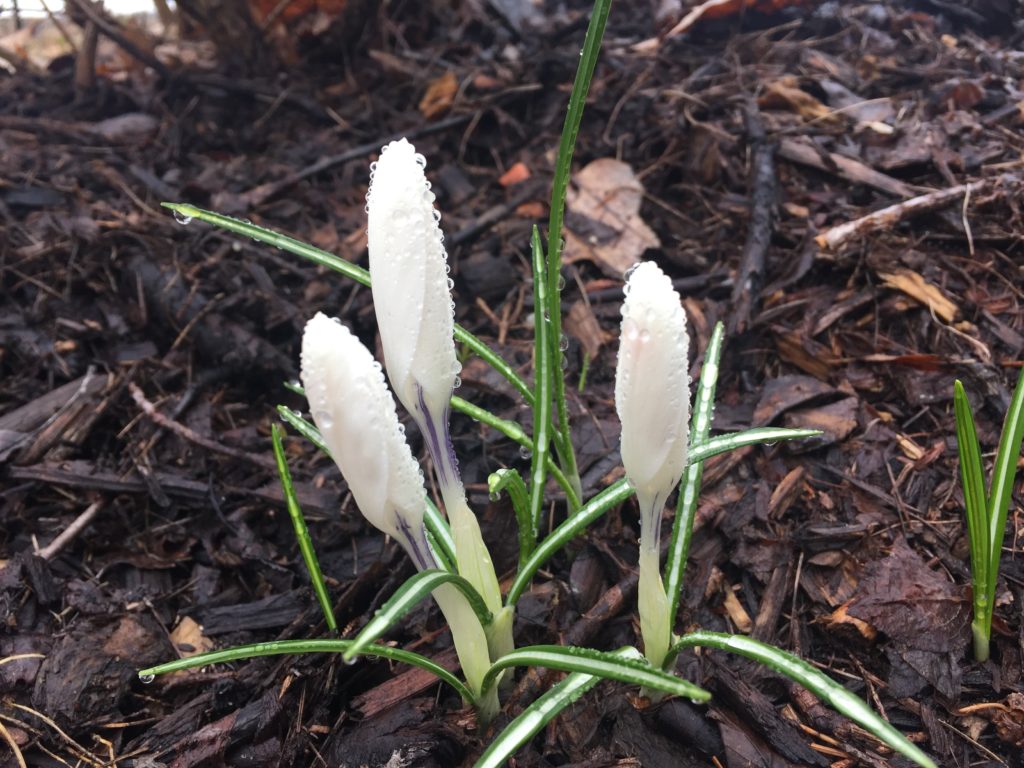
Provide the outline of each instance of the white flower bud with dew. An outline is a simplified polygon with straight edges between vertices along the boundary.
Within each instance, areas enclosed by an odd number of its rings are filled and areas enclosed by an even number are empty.
[[[454,310],[448,282],[447,259],[439,224],[440,216],[433,205],[435,197],[424,174],[425,160],[405,138],[386,145],[372,169],[368,201],[368,250],[374,305],[389,378],[397,397],[420,425],[437,467],[442,486],[459,481],[448,437],[448,408],[459,366],[454,345]]]
[[[496,615],[503,609],[498,581],[475,516],[468,507],[449,433],[449,404],[460,368],[454,345],[454,307],[451,296],[446,254],[433,194],[424,172],[426,161],[405,138],[383,147],[379,160],[371,168],[371,182],[367,197],[369,262],[373,299],[387,372],[396,395],[418,424],[432,458],[451,525],[459,571],[480,593],[489,609]],[[512,649],[510,621],[492,638],[491,649],[495,658]]]
[[[362,343],[342,324],[319,312],[306,326],[302,343],[301,376],[313,419],[326,445],[346,480],[358,507],[369,523],[401,543],[420,569],[434,567],[433,557],[427,545],[423,519],[426,493],[422,473],[408,446],[380,366]]]
[[[660,573],[660,539],[662,510],[686,467],[689,431],[688,339],[685,316],[680,299],[670,280],[654,262],[645,262],[634,268],[628,276],[625,288],[615,390],[616,408],[621,424],[621,454],[627,477],[636,491],[641,515],[639,609],[645,653],[652,664],[661,667],[671,640],[672,617],[668,615],[669,605]]]
[[[423,520],[426,496],[423,475],[407,443],[381,369],[367,348],[343,325],[319,313],[306,325],[302,345],[301,378],[316,426],[343,475],[360,511],[371,524],[398,541],[421,570],[440,567],[427,541]],[[490,662],[486,649],[488,638],[465,598],[448,583],[434,590],[434,595],[448,622],[468,684],[478,694]],[[476,703],[486,720],[498,710],[495,689]]]

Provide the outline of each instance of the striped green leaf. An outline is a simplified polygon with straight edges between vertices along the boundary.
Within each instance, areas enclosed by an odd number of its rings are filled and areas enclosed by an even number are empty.
[[[507,654],[494,662],[484,679],[483,690],[487,691],[504,669],[515,666],[543,667],[568,672],[587,674],[686,697],[696,701],[707,701],[710,697],[709,693],[687,681],[654,667],[639,654],[633,656],[629,647],[613,652],[605,652],[579,647],[551,645],[536,645],[518,649]]]
[[[266,656],[283,655],[294,655],[306,653],[344,653],[354,641],[335,639],[317,639],[313,640],[289,640],[245,645],[196,655],[140,670],[138,674],[139,678],[148,682],[155,676],[178,671]],[[432,660],[413,652],[381,645],[371,645],[363,650],[365,654],[384,658],[418,667],[432,674],[449,685],[466,701],[473,701],[474,697],[466,685],[446,669]]]
[[[846,716],[890,747],[924,768],[938,768],[937,764],[920,749],[868,706],[865,701],[834,681],[826,675],[795,655],[745,636],[703,631],[697,631],[680,638],[673,650],[677,653],[681,649],[699,646],[735,653],[755,661],[802,685],[840,713]]]
[[[463,594],[483,627],[491,623],[492,616],[482,598],[469,582],[456,574],[437,569],[430,569],[419,572],[406,581],[381,608],[353,640],[351,645],[344,653],[344,660],[349,661],[360,654],[421,601],[429,596],[432,591],[443,584],[451,584]]]
[[[273,449],[283,493],[301,554],[309,576],[314,592],[322,610],[328,629],[333,633],[337,633],[337,625],[330,598],[303,514],[300,507],[295,493],[283,448],[281,427],[275,423],[272,427],[272,437]]]

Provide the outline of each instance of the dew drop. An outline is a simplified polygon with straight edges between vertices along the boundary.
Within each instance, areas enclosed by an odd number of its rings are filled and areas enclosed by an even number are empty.
[[[564,289],[566,284],[565,278],[563,275],[559,275],[557,282],[557,289],[560,291]]]
[[[498,502],[500,499],[500,493],[494,492],[489,493],[489,500],[492,502]]]
[[[563,371],[568,368],[568,357],[565,355],[560,355],[560,366]]]
[[[462,383],[461,378],[460,376],[456,375],[453,382],[453,387],[456,389],[460,387]]]
[[[519,449],[519,454],[521,458],[527,460],[532,457],[532,450],[529,446],[521,445]]]
[[[452,375],[457,375],[461,373],[462,368],[462,364],[456,359],[455,359],[452,366],[451,371]]]
[[[302,386],[300,381],[296,379],[288,381],[288,387],[295,389],[300,388]]]
[[[194,218],[184,214],[178,210],[174,210],[173,215],[177,223],[188,226]]]
[[[559,340],[558,349],[563,352],[567,350],[569,346],[569,341],[568,337],[564,334],[562,334]]]
[[[155,679],[155,675],[151,674],[140,674],[139,677],[140,682],[147,685],[152,683]]]
[[[651,337],[650,331],[644,328],[639,335],[639,342],[645,343],[649,341]]]
[[[454,280],[450,277],[448,278],[447,279],[447,286],[449,291],[451,291],[454,287]]]
[[[325,411],[317,411],[314,415],[314,421],[321,430],[329,430],[333,425],[333,421],[329,413]]]
[[[417,153],[414,155],[414,159],[417,165],[419,165],[421,168],[425,168],[427,163],[426,159],[421,153]]]

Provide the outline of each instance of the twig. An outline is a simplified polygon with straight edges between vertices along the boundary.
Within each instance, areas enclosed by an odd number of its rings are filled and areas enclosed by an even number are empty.
[[[76,538],[79,533],[86,528],[104,506],[103,500],[92,503],[63,531],[45,547],[38,551],[38,556],[46,560],[50,560],[55,556],[68,544]]]
[[[88,0],[71,0],[91,22],[93,22],[100,31],[128,53],[141,62],[150,67],[166,80],[173,80],[173,73],[153,55],[143,50],[125,36],[116,23],[105,18],[94,9]]]
[[[775,215],[777,192],[777,182],[775,170],[775,145],[767,137],[756,102],[748,98],[744,108],[744,120],[748,137],[752,150],[749,186],[751,190],[751,218],[743,253],[732,295],[734,310],[730,318],[730,333],[743,332],[749,325],[751,317],[760,302],[760,292],[763,284],[766,254],[772,237]]]
[[[733,0],[705,0],[707,1],[694,8],[663,36],[648,39],[631,46],[630,50],[635,53],[645,55],[654,55],[660,47],[662,43],[685,32],[704,16],[706,12],[719,6],[726,5]]]
[[[27,768],[26,762],[20,749],[17,743],[2,722],[0,722],[0,735],[11,749],[19,768]]]
[[[158,425],[175,433],[184,439],[208,450],[252,463],[263,468],[276,471],[276,463],[261,455],[251,453],[230,447],[204,437],[198,434],[189,428],[167,417],[156,409],[153,403],[147,400],[144,394],[138,386],[132,382],[128,386],[133,399],[136,403],[151,420]]]
[[[963,196],[979,192],[1001,179],[985,179],[978,181],[921,195],[874,212],[855,220],[834,227],[817,236],[815,240],[820,247],[829,250],[837,250],[849,240],[864,236],[877,230],[890,229],[903,220],[940,208]]]
[[[782,139],[778,148],[778,155],[783,159],[837,175],[851,182],[866,185],[895,196],[908,198],[930,190],[918,189],[900,180],[876,170],[855,159],[835,153],[829,153],[806,142],[787,137]]]

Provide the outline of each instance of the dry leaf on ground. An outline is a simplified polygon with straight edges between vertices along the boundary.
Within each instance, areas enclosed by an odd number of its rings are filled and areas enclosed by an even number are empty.
[[[609,276],[620,278],[627,269],[638,261],[646,249],[660,247],[660,240],[639,215],[644,189],[629,165],[611,158],[602,158],[592,162],[575,175],[574,183],[567,196],[568,203],[566,241],[564,259],[569,263],[581,260],[592,260]]]

